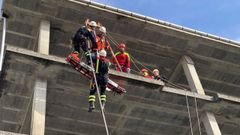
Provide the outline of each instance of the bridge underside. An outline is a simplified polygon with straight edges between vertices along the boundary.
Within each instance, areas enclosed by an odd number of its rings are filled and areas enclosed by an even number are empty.
[[[79,74],[68,65],[54,61],[43,55],[43,57],[37,53],[32,52],[30,57],[28,51],[24,52],[25,50],[20,53],[14,47],[7,52],[4,67],[3,77],[1,79],[1,91],[2,89],[1,104],[2,108],[1,129],[7,130],[12,132],[29,133],[29,129],[31,108],[31,102],[33,94],[33,87],[36,77],[47,78],[48,82],[47,89],[46,135],[83,134],[93,135],[97,133],[100,135],[105,134],[105,131],[99,108],[93,113],[87,113],[88,105],[87,98],[89,93],[88,86],[89,81]],[[122,96],[107,93],[108,99],[106,110],[106,116],[110,131],[114,135],[147,135],[145,134],[153,135],[162,134],[177,135],[186,135],[190,132],[188,114],[186,104],[185,95],[177,92],[162,90],[163,86],[142,81],[138,81],[131,78],[116,76],[114,71],[112,71],[111,78],[123,86],[128,90],[126,95]],[[219,123],[222,133],[228,135],[237,135],[239,132],[239,117],[240,112],[239,105],[225,100],[215,101],[213,97],[204,95],[201,99],[197,97],[199,114],[203,114],[203,112],[208,111],[215,113],[216,118]],[[197,122],[195,109],[194,98],[189,97],[191,115],[194,125]],[[203,125],[202,132],[205,132]],[[199,133],[196,127],[195,132]],[[64,59],[58,58],[62,61]]]
[[[8,46],[4,66],[4,70],[0,82],[0,110],[0,130],[4,130],[12,132],[29,134],[30,126],[34,85],[37,78],[43,78],[47,80],[46,128],[46,135],[93,135],[97,133],[100,135],[106,134],[104,128],[99,109],[92,113],[87,112],[88,105],[87,98],[89,91],[88,85],[89,81],[65,64],[63,59],[71,50],[69,44],[69,40],[78,28],[82,26],[85,19],[88,18],[102,22],[107,28],[108,33],[118,42],[125,42],[129,53],[138,60],[150,68],[159,68],[161,73],[171,80],[171,81],[184,87],[189,88],[187,80],[182,68],[178,66],[183,56],[189,56],[193,61],[204,89],[207,95],[202,95],[196,94],[199,109],[200,119],[204,117],[204,112],[212,112],[215,116],[219,126],[223,135],[238,135],[240,132],[240,108],[239,103],[240,91],[240,46],[237,44],[179,29],[172,26],[150,21],[115,10],[93,4],[89,4],[80,0],[73,2],[66,0],[5,0],[3,6],[4,11],[9,15],[6,42]],[[133,75],[128,75],[111,71],[111,77],[115,81],[124,86],[128,91],[126,95],[122,96],[115,95],[108,93],[108,100],[106,110],[106,115],[111,135],[190,135],[189,120],[187,110],[185,93],[183,90],[173,89],[165,86],[161,83],[152,82],[144,78]],[[49,55],[44,55],[34,52],[38,50],[38,45],[39,27],[41,20],[46,20],[50,22],[50,36]],[[189,96],[190,110],[195,134],[199,134],[198,131],[194,99],[190,91]],[[206,130],[201,122],[202,133],[206,135]],[[115,51],[116,49],[113,42],[110,42]],[[141,68],[140,62],[136,62],[138,66]],[[133,71],[137,69],[133,65]],[[54,57],[50,55],[59,56]]]

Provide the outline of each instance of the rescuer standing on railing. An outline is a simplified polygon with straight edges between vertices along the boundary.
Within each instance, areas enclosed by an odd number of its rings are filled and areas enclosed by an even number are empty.
[[[126,49],[126,45],[123,43],[121,43],[118,47],[120,51],[115,54],[116,60],[115,59],[113,59],[113,63],[116,64],[117,64],[116,59],[117,60],[119,64],[121,68],[120,70],[118,66],[116,66],[116,70],[118,71],[122,71],[128,73],[130,73],[130,69],[131,65],[130,55],[125,51]]]

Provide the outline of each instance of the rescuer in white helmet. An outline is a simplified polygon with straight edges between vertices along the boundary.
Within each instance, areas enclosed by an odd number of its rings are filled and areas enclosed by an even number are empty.
[[[155,81],[156,80],[160,80],[164,82],[166,82],[166,77],[159,74],[159,70],[158,69],[154,69],[153,72]]]
[[[109,47],[110,46],[108,41],[106,37],[106,28],[104,26],[100,26],[97,33],[96,40],[98,47],[98,51],[103,50],[101,49],[107,50]]]
[[[86,26],[82,26],[76,33],[72,39],[72,43],[74,47],[74,53],[71,55],[74,57],[78,57],[78,53],[79,54],[81,49],[82,49],[84,53],[87,58],[87,62],[89,65],[90,61],[90,57],[89,50],[92,50],[92,48],[97,48],[97,44],[96,40],[95,29],[97,27],[97,23],[94,21],[89,21],[89,19],[88,18],[85,22]],[[90,44],[88,44],[88,39],[90,42]]]
[[[100,73],[96,74],[96,78],[97,80],[98,86],[100,89],[100,94],[101,102],[104,108],[106,102],[106,98],[107,98],[105,94],[106,89],[109,77],[108,78],[108,73],[110,64],[110,60],[106,58],[107,54],[107,53],[103,48],[100,52],[99,50],[99,57],[100,55],[99,64],[99,72]],[[91,112],[95,109],[95,105],[94,104],[96,99],[95,95],[96,91],[96,87],[95,84],[93,84],[90,91],[89,98],[89,112]]]

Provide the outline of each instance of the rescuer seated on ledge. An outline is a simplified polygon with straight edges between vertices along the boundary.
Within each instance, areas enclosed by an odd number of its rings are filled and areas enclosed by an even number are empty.
[[[164,82],[166,82],[167,78],[164,76],[159,74],[159,70],[158,69],[154,69],[153,72],[154,76],[153,76],[155,80],[160,80]]]
[[[121,71],[126,73],[130,73],[131,62],[129,54],[125,51],[126,49],[126,45],[122,43],[118,45],[118,47],[120,51],[115,54],[116,59],[117,60],[113,59],[113,63],[116,65],[119,63],[120,67],[119,69],[119,66],[116,66],[116,69],[117,71]]]
[[[151,79],[155,78],[149,74],[147,69],[142,69],[141,71],[143,76],[150,79]]]

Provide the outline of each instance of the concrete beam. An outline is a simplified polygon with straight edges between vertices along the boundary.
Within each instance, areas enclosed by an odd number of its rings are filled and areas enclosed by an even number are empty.
[[[47,81],[42,79],[37,79],[35,83],[34,92],[33,100],[32,113],[31,126],[31,130],[30,134],[33,135],[44,135],[45,127],[45,121],[46,107],[46,103],[47,85]]]
[[[1,131],[0,129],[0,135],[27,135],[25,134],[13,133],[14,132]]]
[[[195,68],[194,63],[191,59],[191,58],[187,56],[183,56],[181,61],[184,72],[191,90],[198,93],[198,94],[202,94],[205,95],[205,93],[199,78]]]
[[[59,57],[50,55],[46,55],[42,54],[29,50],[21,48],[15,47],[9,45],[8,44],[6,49],[9,53],[10,52],[26,56],[32,57],[54,62],[61,64],[67,64],[64,58]],[[214,97],[212,96],[207,95],[203,95],[199,93],[194,95],[194,93],[189,91],[185,91],[181,89],[179,89],[168,87],[163,87],[162,91],[165,92],[176,94],[184,96],[187,94],[187,96],[191,97],[195,97],[198,99],[202,99],[208,101],[214,101]],[[115,76],[119,76],[124,78],[129,79],[135,80],[148,83],[164,86],[164,83],[160,82],[162,81],[156,82],[153,80],[145,78],[144,77],[131,74],[129,74],[113,71],[115,70],[110,70],[110,74]],[[220,99],[224,99],[224,100],[233,102],[238,103],[240,102],[240,98],[236,97],[233,98],[227,95],[223,94],[218,94],[218,98]]]
[[[174,83],[174,81],[175,83],[181,74],[182,66],[181,62],[179,62],[174,70],[173,74],[172,72],[170,79],[169,77],[169,81]]]
[[[188,97],[195,98],[207,101],[214,101],[214,97],[213,96],[205,95],[197,93],[197,95],[195,92],[187,91],[183,91],[185,90],[175,88],[167,87],[164,86],[162,89],[162,92],[173,93],[178,95],[185,96],[187,95]]]
[[[50,36],[50,22],[45,20],[42,20],[40,23],[39,35],[38,44],[38,52],[44,54],[48,55],[49,53]]]
[[[207,133],[207,135],[221,135],[221,132],[215,117],[213,113],[207,112],[206,112],[202,120],[203,123],[206,131]]]

